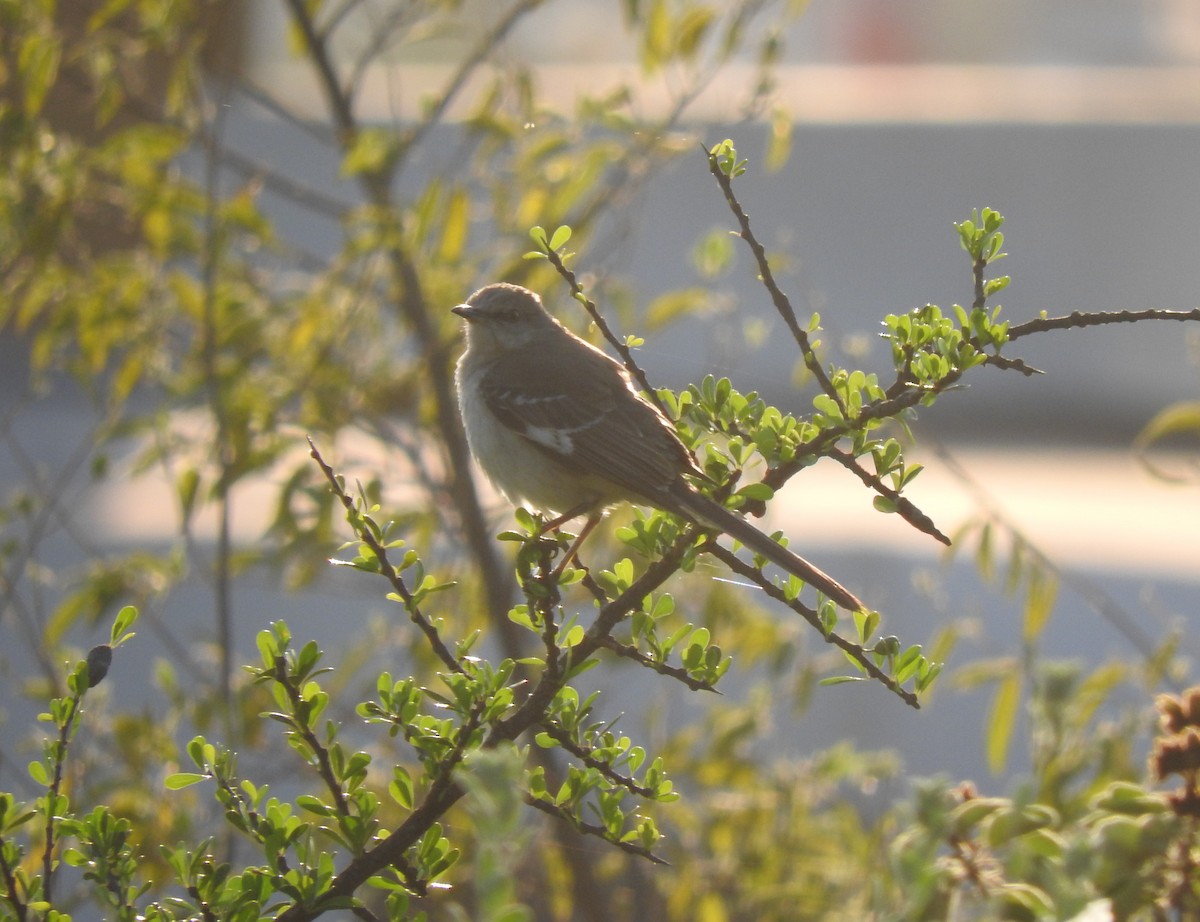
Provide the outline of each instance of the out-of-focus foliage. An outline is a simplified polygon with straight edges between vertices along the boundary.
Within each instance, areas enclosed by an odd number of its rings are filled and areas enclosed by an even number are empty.
[[[329,913],[400,919],[813,919],[1068,918],[1107,899],[1124,917],[1195,906],[1191,697],[1166,701],[1155,774],[1183,776],[1183,793],[1156,795],[1131,754],[1138,721],[1114,728],[1097,716],[1117,685],[1158,680],[1117,666],[1088,675],[1038,660],[1033,648],[1055,599],[1044,568],[1029,570],[1023,659],[980,666],[974,679],[998,684],[987,749],[998,767],[1014,742],[1021,701],[1033,717],[1033,779],[1014,799],[984,797],[971,787],[931,782],[880,806],[871,795],[899,777],[894,758],[839,746],[799,761],[764,756],[780,714],[803,707],[817,681],[873,681],[883,706],[915,704],[933,687],[949,642],[923,647],[883,633],[879,614],[807,606],[798,580],[775,583],[706,534],[657,512],[624,517],[609,543],[587,546],[592,571],[552,568],[563,544],[526,512],[497,545],[474,480],[452,393],[455,323],[446,309],[482,277],[571,288],[604,330],[585,269],[666,161],[700,148],[682,128],[690,103],[737,57],[759,70],[739,113],[764,116],[774,161],[787,154],[787,120],[769,108],[771,80],[791,2],[631,0],[621,10],[639,73],[587,92],[569,113],[548,107],[535,70],[502,55],[508,33],[552,2],[285,2],[295,57],[310,67],[327,107],[335,190],[311,188],[226,144],[224,94],[244,92],[220,42],[236,3],[0,1],[0,328],[29,370],[30,388],[5,403],[0,439],[26,477],[0,497],[0,609],[8,663],[44,712],[37,756],[0,761],[0,919],[306,919]],[[827,365],[816,316],[801,324],[786,304],[733,190],[748,168],[730,141],[712,148],[707,164],[816,388],[811,415],[788,415],[721,378],[657,396],[726,502],[752,510],[819,457],[835,457],[865,483],[879,508],[938,538],[941,533],[902,494],[919,472],[893,429],[985,363],[1022,372],[994,299],[1009,283],[989,270],[1002,255],[1001,215],[987,208],[956,226],[977,295],[973,304],[887,316],[894,378]],[[239,578],[309,586],[345,537],[344,568],[388,581],[392,616],[371,625],[344,594],[331,614],[356,637],[333,657],[236,595]],[[97,484],[165,483],[157,514],[178,524],[169,545],[101,551],[82,512]],[[365,75],[436,43],[454,50],[451,74],[411,121],[379,126],[359,116]],[[659,732],[623,727],[588,683],[598,670],[686,686],[705,699],[687,721],[646,707]],[[27,455],[14,426],[63,396],[91,414],[51,472]],[[339,230],[336,253],[305,253],[266,205],[272,195]],[[660,294],[644,317],[649,334],[712,304],[702,286]],[[701,283],[729,270],[730,237],[702,231],[693,253]],[[138,708],[109,697],[114,669],[142,674],[156,693]],[[190,591],[211,599],[212,625],[177,625],[177,598]],[[660,76],[673,95],[651,118],[636,104],[639,79]],[[237,517],[267,497],[269,529],[238,541]],[[747,586],[695,580],[696,563],[714,557]],[[257,629],[258,662],[244,670],[233,638],[246,623]],[[753,688],[725,701],[703,694],[738,669]],[[367,16],[367,44],[347,53],[340,34]],[[81,658],[70,644],[100,628],[109,638]],[[312,463],[304,434],[339,463]],[[137,650],[152,635],[164,652],[153,664]]]

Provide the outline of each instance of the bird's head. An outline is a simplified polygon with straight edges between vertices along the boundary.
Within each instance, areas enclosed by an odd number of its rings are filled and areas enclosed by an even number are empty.
[[[554,332],[559,324],[544,308],[537,294],[520,286],[504,283],[496,283],[484,287],[475,292],[463,303],[450,309],[465,320],[469,344],[492,349],[505,350],[529,345],[545,334]]]

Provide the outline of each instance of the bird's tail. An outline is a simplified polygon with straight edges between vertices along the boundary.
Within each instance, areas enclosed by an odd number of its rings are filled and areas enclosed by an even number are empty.
[[[809,584],[844,608],[853,611],[867,610],[865,604],[829,575],[775,541],[739,515],[707,497],[682,484],[671,492],[676,508],[671,510],[700,525],[716,529],[727,534],[758,554]]]

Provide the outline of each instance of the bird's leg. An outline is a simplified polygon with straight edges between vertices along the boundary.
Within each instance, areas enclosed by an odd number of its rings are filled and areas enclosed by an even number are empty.
[[[587,519],[582,529],[569,548],[566,554],[554,571],[553,576],[556,580],[577,555],[580,548],[585,540],[602,519],[602,513],[592,513]]]
[[[567,510],[566,512],[544,522],[540,531],[541,534],[552,531],[556,531],[559,527],[567,522],[584,514],[594,507],[595,502],[584,502],[577,505]]]
[[[582,529],[568,549],[566,554],[551,575],[555,581],[577,555],[581,545],[602,518],[602,511],[590,514]],[[544,534],[551,531],[557,531],[561,525],[595,508],[595,502],[585,502],[573,507],[562,514],[543,523],[539,533]]]

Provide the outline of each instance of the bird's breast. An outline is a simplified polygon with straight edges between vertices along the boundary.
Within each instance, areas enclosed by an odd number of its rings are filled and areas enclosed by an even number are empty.
[[[557,514],[585,505],[607,505],[617,498],[606,494],[605,485],[555,459],[555,451],[570,450],[569,441],[553,445],[548,437],[540,439],[541,448],[527,436],[509,427],[491,411],[481,391],[482,381],[487,369],[474,369],[460,362],[456,375],[461,413],[470,449],[491,482],[514,504],[521,504],[539,511]]]

